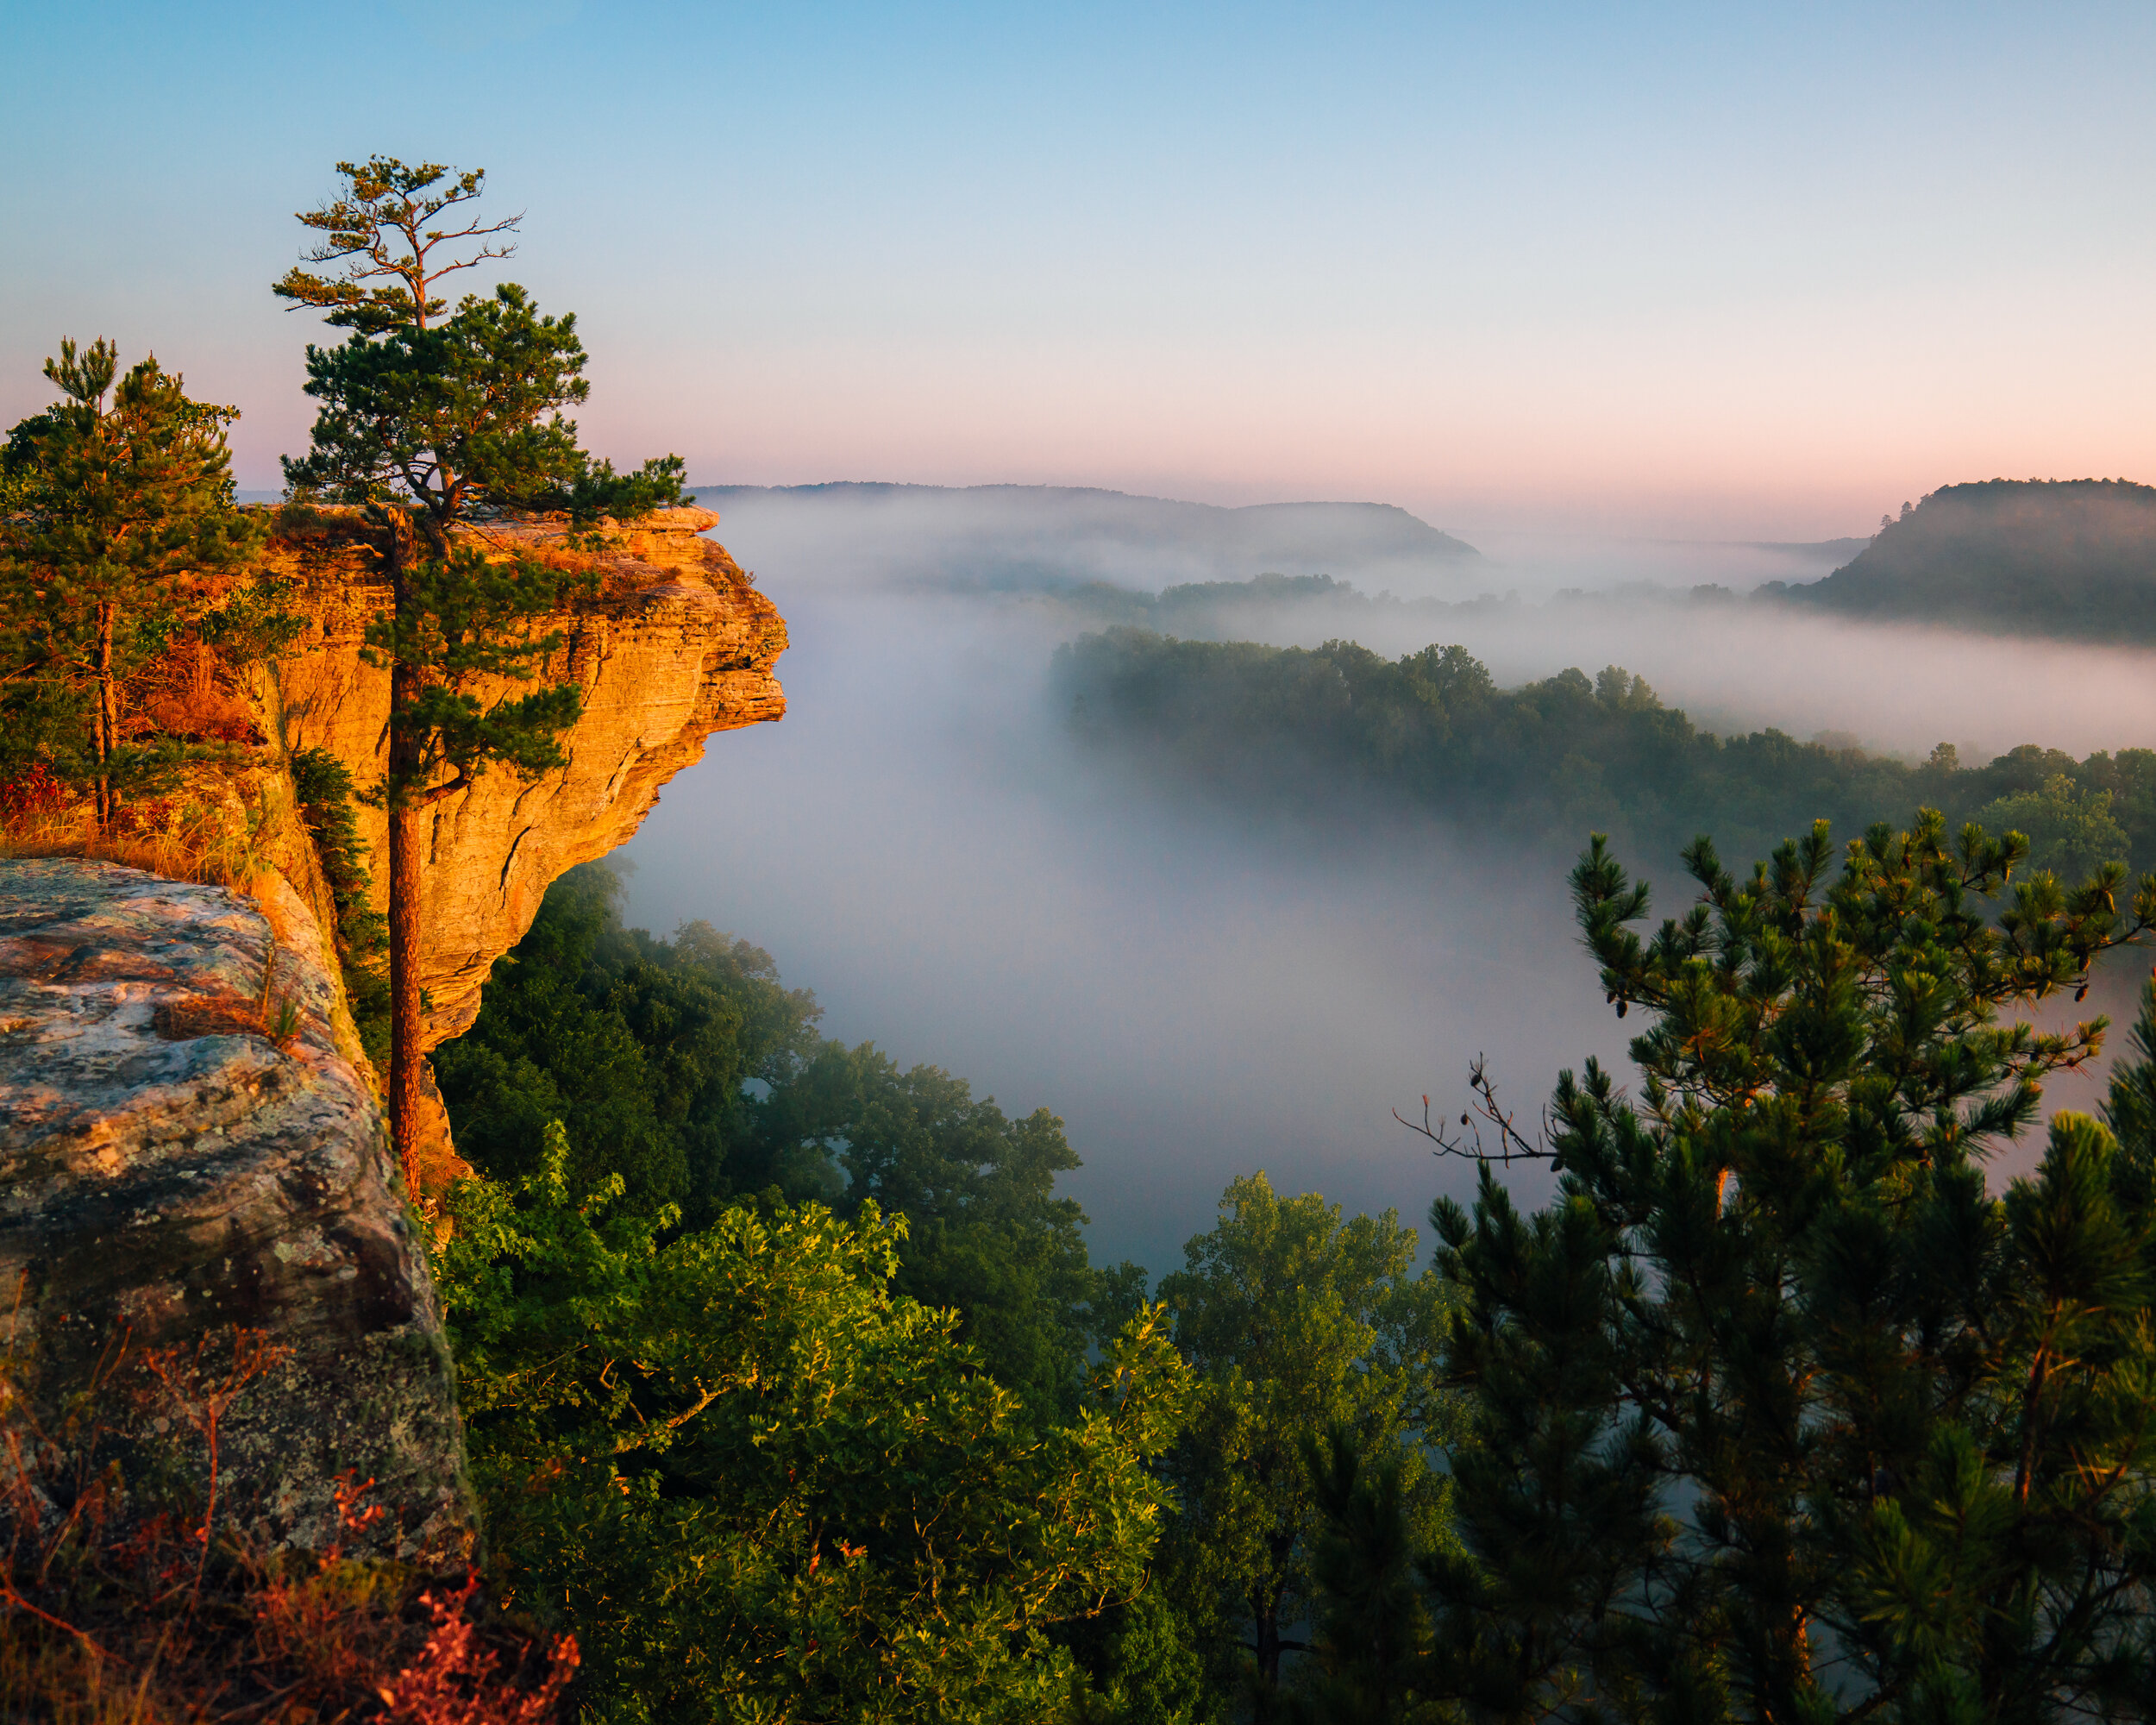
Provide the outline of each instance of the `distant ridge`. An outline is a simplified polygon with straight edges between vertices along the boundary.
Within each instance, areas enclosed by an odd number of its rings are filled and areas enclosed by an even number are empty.
[[[727,516],[804,526],[814,519],[875,518],[876,531],[896,549],[917,541],[941,578],[993,586],[1039,586],[1100,579],[1128,564],[1142,564],[1159,580],[1248,579],[1263,573],[1339,574],[1366,581],[1454,573],[1481,555],[1474,547],[1393,505],[1362,502],[1298,502],[1228,507],[1090,488],[1000,485],[958,487],[858,481],[788,486],[692,486],[701,505]]]
[[[1852,560],[1821,581],[1787,588],[1786,599],[1850,614],[1922,618],[2002,631],[2093,639],[2156,639],[2156,487],[2116,480],[1994,480],[1942,486],[1902,518],[1885,524]]]
[[[1749,549],[1789,554],[1827,560],[1846,561],[1858,556],[1871,542],[1864,537],[1842,537],[1822,542],[1732,542]]]

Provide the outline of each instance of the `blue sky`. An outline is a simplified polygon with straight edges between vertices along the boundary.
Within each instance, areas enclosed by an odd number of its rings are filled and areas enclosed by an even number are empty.
[[[1225,501],[1309,496],[1385,498],[1454,527],[1534,524],[1795,537],[1864,530],[1881,511],[1946,481],[1996,475],[2156,477],[2156,229],[2150,219],[2156,11],[2123,7],[695,7],[638,4],[16,5],[1,14],[0,416],[43,405],[38,364],[64,335],[110,334],[246,411],[235,439],[246,485],[273,484],[276,455],[304,444],[299,354],[320,328],[268,295],[302,238],[290,215],[333,190],[332,162],[376,150],[487,167],[493,206],[528,212],[513,275],[549,310],[575,309],[592,356],[586,441],[620,460],[678,449],[699,479],[783,482],[849,478],[1101,484]]]

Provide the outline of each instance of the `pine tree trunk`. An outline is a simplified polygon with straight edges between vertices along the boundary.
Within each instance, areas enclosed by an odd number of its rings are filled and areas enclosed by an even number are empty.
[[[423,821],[417,741],[402,721],[421,693],[420,670],[398,660],[392,667],[388,772],[390,980],[391,983],[391,1068],[388,1101],[392,1145],[412,1203],[420,1200],[417,1144],[422,1053],[420,959],[423,929]],[[401,617],[407,601],[406,580],[414,560],[409,524],[398,520],[391,530],[389,558],[396,605]]]
[[[97,765],[95,800],[97,823],[101,832],[110,832],[116,814],[110,775],[110,761],[116,739],[116,698],[112,671],[116,607],[108,602],[99,605],[97,672],[98,709],[95,731]]]
[[[421,879],[425,812],[409,798],[392,802],[389,814],[389,924],[391,993],[391,1067],[388,1100],[393,1148],[404,1176],[408,1195],[416,1203],[419,1198],[416,1136],[420,1091],[421,1027],[420,946],[423,925]],[[393,683],[407,674],[400,670],[393,674]]]

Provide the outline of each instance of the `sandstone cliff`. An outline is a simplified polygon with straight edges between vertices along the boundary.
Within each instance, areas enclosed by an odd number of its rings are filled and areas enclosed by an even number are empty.
[[[431,810],[432,845],[425,887],[428,930],[423,984],[428,996],[427,1045],[437,1045],[470,1026],[491,964],[528,930],[548,885],[569,868],[615,850],[635,831],[667,779],[699,758],[710,733],[780,718],[785,701],[774,667],[787,640],[780,614],[720,546],[698,536],[718,519],[707,511],[683,507],[605,530],[617,548],[592,555],[573,546],[566,522],[505,520],[460,530],[490,553],[530,552],[599,575],[597,596],[553,622],[567,640],[548,677],[573,676],[583,691],[583,717],[562,742],[569,764],[531,784],[501,768]],[[326,746],[348,765],[357,783],[373,783],[385,766],[388,676],[360,662],[363,630],[390,598],[350,521],[326,515],[318,531],[287,530],[273,555],[304,586],[310,633],[284,662],[275,693],[290,747]],[[385,855],[384,818],[367,810],[362,825],[378,858]],[[377,894],[386,894],[384,870],[376,867]]]
[[[230,1500],[264,1538],[307,1545],[334,1533],[336,1473],[371,1476],[391,1516],[369,1539],[423,1564],[452,1563],[469,1552],[474,1528],[448,1354],[422,1249],[387,1154],[373,1076],[360,1050],[329,938],[335,906],[295,797],[287,750],[324,746],[366,787],[382,772],[389,678],[361,661],[365,627],[390,601],[361,523],[352,511],[285,511],[268,555],[309,628],[277,670],[246,693],[208,680],[174,711],[215,708],[231,758],[190,771],[182,790],[147,808],[120,848],[148,869],[61,856],[0,858],[0,1297],[13,1304],[12,1343],[0,1345],[0,1422],[60,1421],[111,1391],[97,1416],[147,1456],[205,1462],[182,1408],[161,1411],[139,1370],[122,1395],[108,1370],[115,1346],[200,1377],[247,1332],[271,1351],[223,1433]],[[490,554],[526,553],[592,580],[592,591],[541,628],[564,639],[544,677],[580,685],[583,716],[561,741],[567,764],[533,783],[500,768],[432,810],[423,977],[429,1047],[469,1026],[492,963],[523,935],[555,876],[622,844],[712,731],[780,718],[785,701],[773,668],[787,640],[778,612],[720,547],[699,537],[717,517],[682,508],[617,526],[596,550],[557,520],[497,520],[462,530]],[[386,896],[383,816],[362,807],[379,897]],[[167,872],[210,873],[248,892],[160,877]],[[58,829],[32,843],[81,846]]]

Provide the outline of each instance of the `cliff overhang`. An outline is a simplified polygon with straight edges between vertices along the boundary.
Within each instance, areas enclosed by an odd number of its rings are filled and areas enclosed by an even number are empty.
[[[529,929],[548,885],[573,865],[608,854],[633,835],[668,780],[699,758],[712,733],[781,718],[786,702],[774,668],[787,643],[784,619],[723,548],[702,535],[718,522],[710,511],[680,507],[596,530],[601,549],[563,517],[506,518],[459,527],[456,538],[492,556],[532,555],[597,579],[592,595],[540,625],[564,641],[541,678],[576,682],[582,715],[562,739],[564,766],[533,781],[500,768],[429,810],[423,985],[429,1048],[469,1027],[492,964]],[[326,747],[366,786],[386,768],[387,673],[367,665],[361,655],[367,623],[388,607],[391,595],[367,527],[352,511],[288,512],[270,554],[271,567],[298,586],[309,629],[279,663],[272,719],[289,748]],[[377,859],[385,856],[385,817],[366,808],[360,827]],[[508,682],[478,691],[484,700],[523,690]],[[386,904],[386,872],[376,867],[377,908]]]

